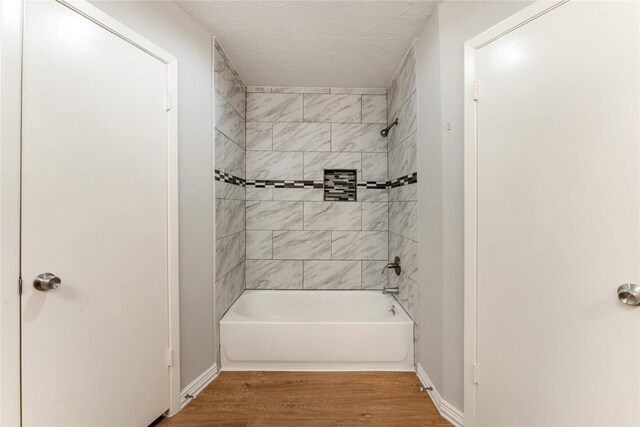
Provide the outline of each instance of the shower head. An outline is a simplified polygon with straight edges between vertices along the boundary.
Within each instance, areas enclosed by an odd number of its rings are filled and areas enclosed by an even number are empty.
[[[391,124],[384,129],[380,131],[380,135],[383,137],[387,137],[389,133],[389,130],[394,126],[398,124],[398,119],[396,118]]]

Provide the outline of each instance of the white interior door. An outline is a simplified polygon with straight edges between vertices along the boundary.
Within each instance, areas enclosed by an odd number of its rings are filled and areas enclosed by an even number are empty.
[[[23,426],[145,426],[169,408],[168,328],[167,137],[167,113],[164,100],[167,92],[167,65],[141,49],[66,6],[52,1],[26,3],[23,76],[22,257],[21,276],[24,282],[22,301],[22,409]],[[37,291],[31,283],[41,273],[52,273],[61,279],[61,285],[55,290]]]
[[[619,284],[640,282],[640,65],[640,27],[638,2],[578,2],[570,1],[477,49],[476,71],[479,88],[477,140],[477,424],[483,426],[640,426],[640,308],[623,305],[615,295]]]

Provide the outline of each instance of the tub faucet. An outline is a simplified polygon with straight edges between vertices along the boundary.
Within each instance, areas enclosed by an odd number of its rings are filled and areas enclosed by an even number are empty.
[[[400,257],[396,256],[393,263],[388,263],[383,269],[381,274],[384,274],[385,270],[388,269],[394,269],[397,276],[401,274]]]
[[[387,287],[385,288],[383,288],[382,293],[383,291],[383,295],[398,295],[399,293],[399,288],[397,287],[390,287],[392,288]]]

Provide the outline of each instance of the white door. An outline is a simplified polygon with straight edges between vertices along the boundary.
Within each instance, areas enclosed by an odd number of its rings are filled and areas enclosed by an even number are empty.
[[[640,426],[640,307],[627,306],[618,301],[616,289],[623,283],[640,284],[640,12],[638,2],[568,2],[477,49],[476,76],[479,86],[477,141],[477,426]]]
[[[57,2],[26,2],[23,81],[22,247],[22,413],[24,426],[146,426],[169,408],[168,332],[167,177],[167,115],[164,98],[167,91],[167,65],[79,13]],[[62,281],[57,290],[37,291],[31,283],[41,273],[53,273]]]

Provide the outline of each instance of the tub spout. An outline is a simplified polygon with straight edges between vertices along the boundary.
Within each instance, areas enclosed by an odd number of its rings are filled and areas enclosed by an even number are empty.
[[[397,287],[392,287],[390,288],[383,288],[383,291],[382,291],[384,295],[398,295],[399,293],[399,288]]]
[[[400,257],[396,256],[393,263],[388,263],[383,269],[381,274],[384,274],[385,270],[388,269],[394,269],[397,276],[401,274]]]

